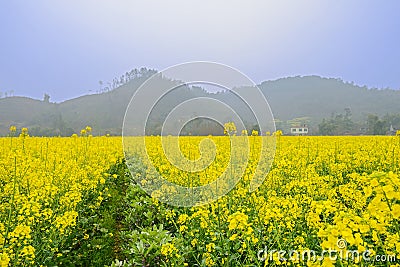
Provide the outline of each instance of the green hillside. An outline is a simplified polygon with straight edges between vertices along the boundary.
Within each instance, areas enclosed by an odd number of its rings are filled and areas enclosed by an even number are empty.
[[[263,82],[260,86],[266,96],[267,96],[275,117],[284,120],[288,120],[298,117],[311,117],[313,122],[318,122],[324,118],[330,117],[334,113],[342,113],[345,108],[350,108],[352,112],[353,120],[358,121],[364,120],[366,115],[371,114],[376,114],[382,116],[387,113],[392,114],[400,113],[400,90],[385,90],[369,89],[366,87],[361,87],[335,79],[322,78],[317,76],[307,76],[305,77],[299,77],[285,78],[274,81]]]
[[[370,113],[381,117],[387,114],[400,114],[400,90],[380,90],[361,87],[335,79],[322,78],[317,76],[307,76],[305,77],[293,77],[263,82],[259,86],[268,100],[275,118],[279,121],[289,124],[295,122],[305,122],[317,131],[319,125],[324,118],[331,118],[338,114],[343,114],[344,110],[351,111],[351,119],[360,125],[366,121]],[[22,97],[10,97],[0,99],[0,135],[7,135],[10,125],[29,128],[31,135],[69,135],[76,133],[87,125],[92,126],[94,135],[108,133],[114,135],[121,134],[123,119],[126,108],[135,90],[146,80],[145,76],[135,78],[115,89],[104,93],[84,96],[59,103],[53,103]],[[160,102],[156,108],[159,112],[152,120],[152,133],[157,133],[166,114],[175,106],[185,100],[197,96],[206,96],[215,98],[233,106],[250,126],[255,122],[248,109],[234,94],[227,92],[212,94],[198,87],[187,88],[184,87],[176,90]],[[162,82],[174,84],[171,80],[163,80]]]

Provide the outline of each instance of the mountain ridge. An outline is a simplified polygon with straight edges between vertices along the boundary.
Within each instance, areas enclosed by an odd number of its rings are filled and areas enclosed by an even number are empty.
[[[258,85],[268,101],[277,121],[292,121],[303,117],[304,122],[315,128],[324,118],[328,118],[341,113],[346,109],[350,109],[353,121],[362,122],[370,114],[381,116],[388,114],[400,114],[400,90],[388,89],[380,89],[363,87],[335,78],[326,78],[313,75],[309,76],[298,76],[282,78],[263,82]],[[128,104],[134,92],[148,77],[144,76],[135,78],[110,91],[99,94],[90,94],[56,103],[47,102],[21,96],[15,96],[0,99],[0,135],[6,135],[11,124],[20,127],[28,127],[33,135],[70,135],[89,125],[94,129],[94,134],[109,134],[116,135],[121,134],[123,118]],[[228,92],[210,93],[203,89],[197,88],[187,88],[178,92],[165,103],[164,108],[173,106],[182,101],[194,96],[206,96],[218,99],[237,106],[237,102]]]

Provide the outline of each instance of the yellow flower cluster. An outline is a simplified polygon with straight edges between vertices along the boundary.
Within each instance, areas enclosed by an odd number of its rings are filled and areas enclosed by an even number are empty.
[[[167,244],[163,244],[161,248],[161,254],[168,257],[169,256],[175,256],[175,253],[178,252],[178,251],[175,246],[171,243],[165,243]]]
[[[228,225],[229,230],[233,230],[236,229],[241,230],[245,229],[248,225],[248,216],[245,214],[241,212],[235,212],[235,213],[231,215],[230,214],[228,218],[229,226]]]

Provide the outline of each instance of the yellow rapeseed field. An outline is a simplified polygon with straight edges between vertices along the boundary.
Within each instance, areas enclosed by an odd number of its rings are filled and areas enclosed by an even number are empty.
[[[171,208],[167,209],[165,216],[175,228],[178,237],[194,251],[197,264],[208,266],[217,266],[278,264],[320,266],[334,266],[335,262],[344,262],[351,265],[360,263],[376,265],[373,259],[379,260],[378,256],[393,264],[400,255],[399,221],[400,217],[400,136],[380,137],[278,137],[275,160],[262,186],[255,192],[248,191],[251,175],[257,164],[257,153],[252,153],[252,149],[259,146],[263,137],[253,135],[249,138],[250,154],[249,163],[242,178],[234,190],[217,201],[203,206],[183,209]],[[227,167],[229,159],[229,137],[180,137],[180,146],[185,157],[197,161],[200,157],[199,144],[206,139],[211,139],[216,145],[215,161],[204,170],[193,173],[186,173],[171,164],[164,155],[160,137],[145,137],[148,157],[147,164],[153,164],[158,173],[168,180],[183,185],[191,184],[200,185],[215,180]],[[172,248],[173,244],[167,243],[160,252],[170,260],[182,253]],[[154,182],[154,168],[148,168],[146,175],[138,176],[138,183],[144,185]],[[152,193],[159,198],[170,193],[168,187],[162,187]],[[319,253],[313,260],[304,259],[304,252],[312,251]],[[322,251],[335,251],[342,256],[330,257]],[[297,252],[289,257],[288,253],[293,250]],[[280,255],[278,251],[286,251],[286,255]],[[202,152],[207,159],[207,152]],[[183,264],[178,260],[175,264]]]
[[[78,214],[77,205],[81,200],[83,190],[95,190],[97,185],[103,183],[109,175],[104,172],[122,156],[121,139],[109,137],[34,138],[22,133],[20,137],[0,138],[0,266],[33,265],[37,255],[63,253],[57,249],[62,246],[63,237],[68,235],[75,225]],[[96,203],[92,203],[93,207],[100,204],[102,199],[100,197]]]
[[[157,199],[169,188],[160,188],[149,200],[158,212],[150,215],[146,209],[140,217],[161,216],[169,228],[169,238],[162,239],[158,251],[157,264],[169,266],[232,266],[236,265],[253,266],[274,265],[323,266],[356,265],[365,260],[357,256],[350,260],[334,259],[325,254],[315,260],[305,260],[301,257],[304,252],[337,250],[344,255],[357,251],[361,254],[367,250],[370,258],[384,255],[398,258],[400,254],[399,220],[400,216],[400,136],[384,137],[277,137],[275,158],[262,186],[253,192],[249,192],[249,185],[260,154],[255,152],[265,137],[250,135],[248,146],[249,152],[248,165],[242,167],[244,172],[241,178],[233,171],[227,174],[239,181],[234,189],[214,202],[200,206],[181,208],[164,204]],[[77,207],[85,190],[94,190],[108,178],[107,170],[124,156],[120,137],[102,137],[38,138],[22,135],[18,137],[0,138],[0,266],[23,265],[41,265],[34,260],[46,253],[53,253],[62,258],[62,251],[57,251],[61,241],[73,231],[80,212]],[[128,155],[139,157],[143,168],[137,171],[130,169],[137,184],[144,187],[154,182],[155,177],[160,175],[177,184],[195,186],[204,185],[213,181],[228,169],[231,150],[229,139],[242,137],[191,137],[179,137],[179,145],[184,157],[208,168],[192,173],[177,167],[178,163],[164,155],[160,137],[146,137],[148,160],[131,146]],[[128,265],[134,249],[128,248],[124,264]],[[215,144],[198,149],[204,139]],[[101,195],[91,204],[94,208],[102,203]],[[280,251],[297,251],[283,256]],[[131,138],[132,145],[140,139]],[[149,256],[142,256],[145,263]],[[362,263],[374,265],[373,261]],[[137,205],[145,205],[145,200]],[[149,218],[151,222],[160,221]]]

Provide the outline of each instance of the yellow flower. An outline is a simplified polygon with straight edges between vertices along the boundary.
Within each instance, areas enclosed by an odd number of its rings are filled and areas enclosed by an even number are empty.
[[[241,230],[246,229],[244,228],[248,226],[248,216],[245,214],[241,212],[236,212],[228,217],[229,227],[228,225],[229,230],[232,230],[237,229]]]
[[[379,185],[379,183],[377,179],[373,179],[370,184],[371,184],[371,186],[375,187]]]
[[[35,248],[33,246],[29,245],[30,246],[24,246],[20,253],[21,257],[28,258],[26,259],[31,260],[35,258]]]
[[[182,233],[185,232],[188,228],[186,225],[182,225],[179,227],[179,231]]]
[[[0,253],[0,267],[5,267],[9,266],[10,259],[8,255],[6,254],[8,253],[2,252],[4,253]]]
[[[210,243],[206,245],[206,248],[207,252],[211,253],[214,249],[215,248],[215,244],[214,243]]]
[[[224,133],[225,135],[234,136],[232,135],[236,134],[236,125],[232,122],[228,122],[224,124]]]
[[[178,223],[181,224],[187,223],[185,222],[188,220],[189,216],[186,214],[182,214],[180,215],[179,215],[178,219]]]
[[[161,254],[167,257],[174,256],[178,251],[176,247],[171,243],[166,243],[162,245],[161,250]]]
[[[238,235],[237,234],[233,234],[229,239],[229,240],[234,241],[236,240]]]
[[[253,236],[252,239],[252,243],[254,244],[258,243],[259,239],[258,238]]]
[[[201,218],[200,225],[200,227],[204,229],[208,227],[208,225],[207,221],[203,218]]]
[[[21,132],[20,137],[28,137],[29,136],[28,132],[28,128],[25,127],[21,129]]]
[[[392,210],[392,214],[394,219],[399,219],[400,217],[400,204],[395,204],[394,206],[393,204]],[[400,245],[399,246],[400,248]]]
[[[210,254],[208,253],[204,253],[205,259],[205,265],[208,266],[214,266],[215,264],[214,260],[212,259]]]

